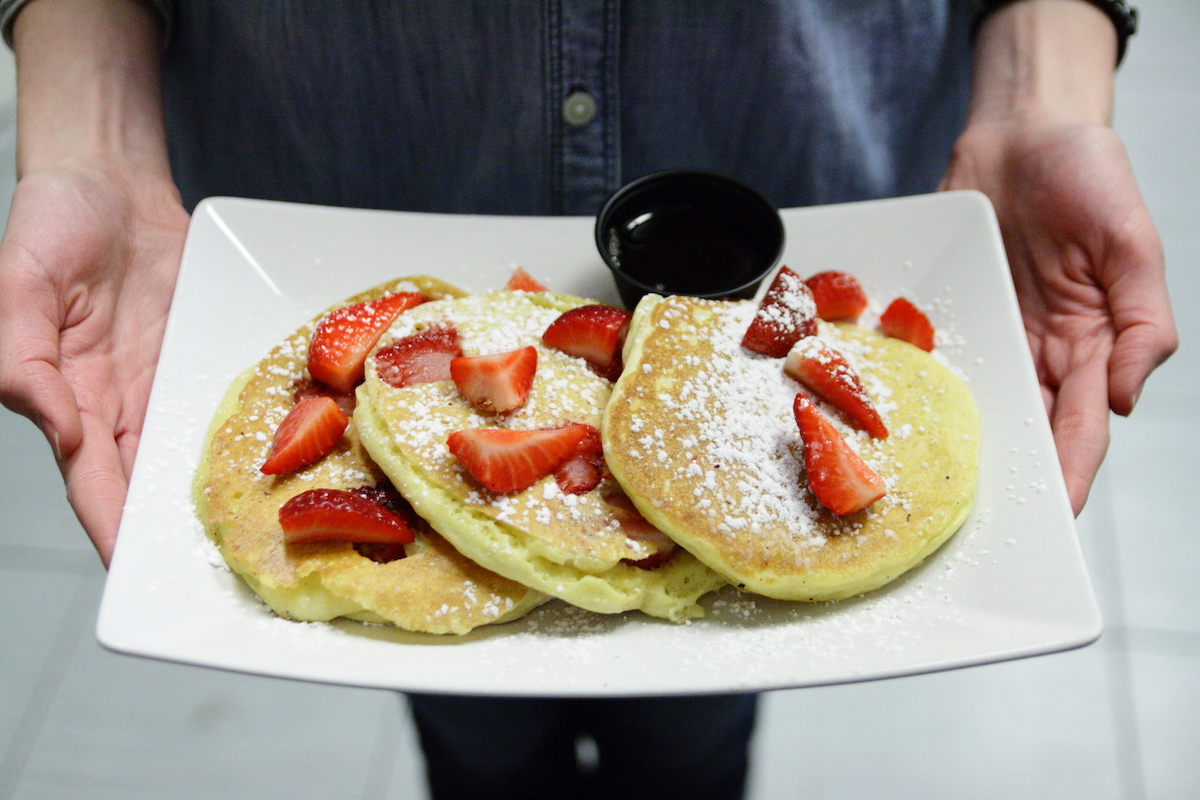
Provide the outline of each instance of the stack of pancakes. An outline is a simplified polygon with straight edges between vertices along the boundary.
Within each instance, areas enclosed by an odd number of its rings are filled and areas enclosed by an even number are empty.
[[[498,291],[469,296],[432,279],[414,278],[381,286],[345,301],[351,303],[392,291],[419,290],[430,300],[399,315],[375,350],[432,326],[453,325],[465,355],[497,353],[531,345],[538,349],[538,371],[526,404],[507,414],[489,414],[468,403],[449,380],[398,388],[381,379],[370,356],[348,431],[333,454],[288,476],[265,476],[258,470],[305,374],[306,349],[317,321],[303,327],[233,384],[214,421],[196,489],[197,511],[230,567],[278,614],[299,620],[323,620],[344,616],[433,633],[463,633],[481,625],[515,619],[551,597],[603,614],[637,610],[678,623],[702,615],[701,596],[729,583],[771,597],[802,600],[840,599],[879,587],[925,558],[960,526],[973,500],[979,441],[974,405],[962,382],[927,353],[853,325],[822,325],[820,334],[841,349],[859,370],[894,435],[874,441],[832,416],[853,448],[887,480],[888,495],[864,511],[842,518],[820,508],[806,487],[796,422],[788,417],[797,386],[779,368],[780,362],[742,351],[737,344],[755,308],[752,303],[649,297],[637,308],[625,345],[625,370],[615,385],[579,359],[544,345],[540,334],[563,312],[591,301],[547,292]],[[497,495],[476,483],[445,446],[449,433],[474,427],[545,428],[581,422],[601,428],[609,474],[587,494],[565,494],[549,475],[523,491]],[[416,540],[400,559],[378,564],[349,543],[285,544],[278,521],[279,506],[305,489],[364,487],[386,481],[395,486],[420,517]],[[682,548],[653,568],[636,564],[661,545],[643,535],[647,519]]]

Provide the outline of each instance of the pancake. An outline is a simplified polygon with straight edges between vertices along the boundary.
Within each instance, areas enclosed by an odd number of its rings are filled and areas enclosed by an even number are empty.
[[[460,635],[480,626],[516,619],[548,598],[524,586],[490,572],[460,554],[423,521],[412,519],[417,540],[404,547],[404,557],[381,563],[364,555],[350,543],[335,542],[286,545],[278,522],[279,508],[291,497],[311,488],[355,489],[386,484],[386,476],[370,460],[352,423],[335,450],[320,461],[286,475],[268,476],[258,471],[270,448],[275,430],[293,404],[293,396],[307,382],[306,361],[309,342],[319,317],[301,328],[233,382],[212,422],[203,460],[196,478],[194,497],[200,519],[231,569],[275,612],[292,620],[317,621],[346,617],[362,621],[391,624],[410,631]],[[386,283],[347,300],[342,306],[374,298],[391,291],[419,291],[431,298],[460,296],[460,290],[430,278],[419,277]]]
[[[752,301],[728,302],[650,295],[638,305],[625,346],[626,368],[616,385],[603,421],[603,442],[610,470],[647,519],[731,582],[751,592],[786,600],[819,601],[843,599],[879,588],[926,559],[962,525],[973,503],[979,462],[980,426],[973,399],[963,382],[933,356],[909,344],[853,324],[820,322],[818,336],[843,354],[857,372],[891,433],[887,438],[872,439],[823,402],[817,404],[859,456],[886,481],[887,495],[860,512],[840,518],[821,506],[807,487],[802,446],[792,404],[801,386],[783,373],[783,360],[753,354],[741,347],[741,339],[757,307]]]
[[[650,615],[680,622],[703,614],[696,599],[726,582],[682,550],[652,570],[629,564],[652,556],[659,545],[638,534],[646,526],[610,475],[586,494],[564,494],[550,475],[526,489],[506,494],[491,492],[474,481],[447,448],[447,437],[455,431],[488,427],[539,429],[580,422],[598,427],[611,392],[612,382],[595,374],[583,360],[543,345],[540,334],[564,311],[592,302],[561,294],[500,291],[424,304],[400,316],[375,350],[429,328],[450,325],[456,329],[464,355],[499,353],[531,345],[538,349],[535,380],[525,405],[504,415],[479,412],[463,398],[452,381],[436,381],[397,389],[380,378],[374,355],[367,359],[366,379],[361,386],[354,418],[368,452],[417,511],[462,553],[492,571],[580,607],[605,614],[638,609]]]

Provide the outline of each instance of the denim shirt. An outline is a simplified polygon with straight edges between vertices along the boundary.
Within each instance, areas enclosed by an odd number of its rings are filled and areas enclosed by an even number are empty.
[[[173,168],[188,208],[206,196],[222,194],[369,208],[508,214],[593,214],[610,191],[641,174],[673,166],[713,169],[742,178],[783,208],[933,191],[963,123],[969,83],[970,0],[536,0],[390,0],[175,0],[164,60],[164,97]]]

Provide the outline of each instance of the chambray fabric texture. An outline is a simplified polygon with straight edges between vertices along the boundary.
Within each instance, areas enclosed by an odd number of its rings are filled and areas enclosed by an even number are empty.
[[[336,4],[279,0],[176,0],[165,56],[165,98],[174,169],[188,208],[205,196],[225,194],[357,207],[501,214],[594,214],[607,194],[641,174],[669,167],[709,168],[742,178],[782,208],[933,191],[964,119],[969,79],[971,0],[636,0],[544,0],[540,2],[344,0]],[[582,126],[564,120],[563,103],[574,92],[594,99],[595,117]]]

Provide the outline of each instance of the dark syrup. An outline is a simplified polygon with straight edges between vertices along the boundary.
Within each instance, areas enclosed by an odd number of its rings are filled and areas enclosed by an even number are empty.
[[[643,209],[636,218],[616,221],[609,234],[609,246],[621,272],[661,293],[709,296],[729,292],[757,278],[773,261],[779,241],[762,222],[761,217],[726,205],[719,207],[688,201],[666,201]]]

